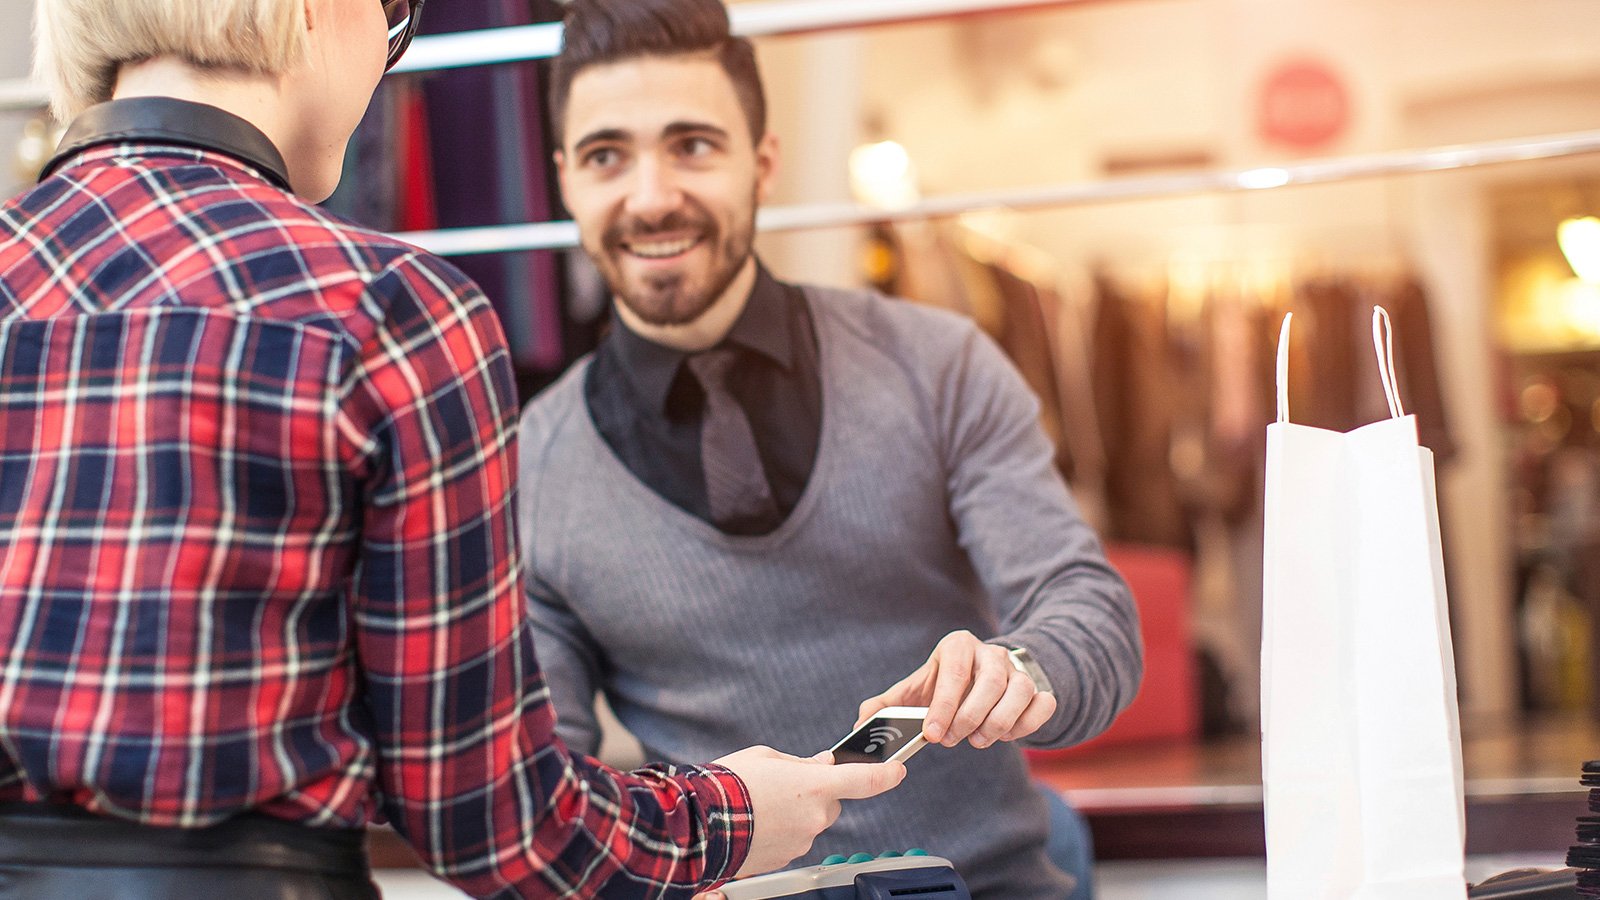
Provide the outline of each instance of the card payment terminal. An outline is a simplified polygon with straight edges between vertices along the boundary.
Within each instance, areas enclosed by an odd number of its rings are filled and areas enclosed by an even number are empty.
[[[914,850],[903,854],[888,854],[875,858],[867,854],[857,854],[847,860],[775,873],[728,883],[721,888],[728,900],[922,900],[971,900],[967,888],[949,860]]]

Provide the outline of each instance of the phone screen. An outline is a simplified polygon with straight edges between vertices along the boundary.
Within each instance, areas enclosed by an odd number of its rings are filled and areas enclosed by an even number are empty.
[[[893,718],[875,717],[864,724],[846,738],[832,751],[835,763],[878,763],[889,759],[897,752],[921,736],[923,725],[923,718]]]

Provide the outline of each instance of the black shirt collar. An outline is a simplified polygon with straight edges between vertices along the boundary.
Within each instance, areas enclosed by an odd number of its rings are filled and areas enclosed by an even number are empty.
[[[794,361],[794,298],[790,290],[775,279],[758,261],[756,278],[749,301],[723,342],[732,342],[766,357],[785,370],[790,370]]]
[[[745,307],[721,344],[733,343],[764,356],[787,371],[794,365],[795,297],[758,262],[756,279]],[[651,341],[635,333],[616,316],[608,341],[620,365],[647,409],[663,412],[679,369],[690,354]]]
[[[292,190],[287,175],[287,167],[280,153],[267,136],[246,120],[216,107],[167,97],[138,97],[115,100],[91,107],[76,118],[66,133],[57,151],[41,173],[41,180],[51,175],[77,155],[93,147],[117,143],[166,144],[216,152],[231,156],[259,171],[262,176],[284,190]]]

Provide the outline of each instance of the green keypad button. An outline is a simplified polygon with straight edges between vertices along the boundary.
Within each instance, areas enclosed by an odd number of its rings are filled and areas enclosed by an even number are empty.
[[[852,855],[848,858],[847,862],[852,863],[857,863],[869,861],[874,857],[869,853],[863,852],[859,852]]]
[[[898,851],[889,850],[879,854],[878,858],[882,859],[885,858],[897,858],[903,855]]]
[[[826,857],[822,860],[821,865],[826,866],[838,865],[847,862],[847,857],[843,854],[833,854]]]
[[[905,856],[928,856],[929,854],[927,850],[919,848],[911,848],[906,851]]]

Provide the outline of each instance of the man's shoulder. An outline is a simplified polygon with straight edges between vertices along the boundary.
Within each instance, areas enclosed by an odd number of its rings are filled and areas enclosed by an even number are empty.
[[[819,341],[833,340],[835,353],[840,346],[853,345],[860,352],[884,356],[905,367],[926,372],[941,371],[957,359],[967,354],[970,343],[979,337],[977,326],[970,318],[957,313],[870,290],[801,285],[818,324]]]
[[[904,298],[890,296],[870,289],[846,288],[806,284],[799,284],[813,310],[859,333],[887,339],[937,339],[963,341],[975,330],[975,324],[966,316]]]
[[[556,442],[569,429],[581,423],[575,415],[585,412],[585,382],[595,356],[591,353],[577,360],[555,381],[543,389],[527,403],[522,412],[520,422],[520,440],[524,457],[530,462],[543,457],[547,448]]]
[[[544,554],[560,547],[570,534],[564,526],[565,510],[572,509],[585,485],[593,485],[597,472],[594,464],[600,458],[596,449],[587,444],[583,432],[587,413],[584,388],[593,353],[576,361],[556,380],[527,403],[521,413],[518,431],[518,471],[519,507],[526,550],[534,560],[534,550]]]

